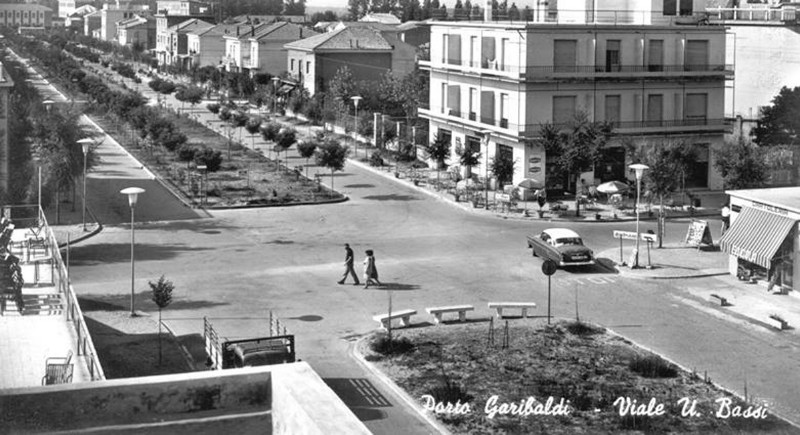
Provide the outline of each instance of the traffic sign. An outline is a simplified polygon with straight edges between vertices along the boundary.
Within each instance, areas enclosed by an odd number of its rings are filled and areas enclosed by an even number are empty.
[[[636,240],[637,236],[637,232],[621,231],[617,230],[613,231],[613,238],[627,239]]]
[[[542,267],[542,271],[545,275],[549,276],[554,274],[556,272],[558,265],[552,260],[548,260],[543,261]]]

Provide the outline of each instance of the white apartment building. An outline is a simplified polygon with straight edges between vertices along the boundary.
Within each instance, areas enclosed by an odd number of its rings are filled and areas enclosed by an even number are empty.
[[[430,71],[430,106],[420,110],[421,116],[430,120],[429,140],[433,141],[439,133],[450,137],[452,147],[475,147],[483,154],[482,163],[471,170],[484,178],[487,174],[487,162],[504,152],[516,161],[514,183],[530,177],[545,182],[550,191],[573,191],[577,178],[589,184],[629,178],[628,164],[632,163],[621,145],[624,140],[640,142],[678,138],[695,145],[697,159],[686,179],[686,187],[702,189],[722,189],[722,180],[712,167],[714,148],[723,145],[723,134],[730,129],[724,119],[725,82],[733,76],[732,66],[725,64],[725,28],[721,26],[682,25],[682,12],[692,12],[686,2],[654,1],[648,10],[600,9],[606,3],[615,5],[621,2],[596,0],[591,10],[579,8],[588,2],[562,1],[534,12],[532,21],[433,21],[431,29],[430,61],[420,61],[421,67]],[[590,120],[613,122],[615,135],[601,162],[591,172],[578,175],[575,179],[562,179],[551,172],[545,150],[536,142],[542,123],[562,124],[569,121],[579,112],[584,112]],[[663,4],[683,8],[664,12]],[[457,165],[458,156],[453,152],[450,164]],[[628,6],[643,2],[623,2]]]

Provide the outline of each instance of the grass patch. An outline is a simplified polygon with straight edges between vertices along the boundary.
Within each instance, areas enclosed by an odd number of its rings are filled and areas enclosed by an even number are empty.
[[[374,340],[362,342],[364,355],[423,406],[428,402],[422,396],[431,395],[439,404],[469,403],[468,413],[430,412],[454,433],[547,433],[551,434],[672,433],[735,433],[756,431],[760,433],[790,433],[792,426],[769,414],[766,419],[716,418],[717,399],[726,398],[745,408],[750,405],[733,396],[618,337],[606,333],[602,327],[580,322],[560,322],[550,325],[541,320],[522,322],[508,328],[508,340],[504,340],[503,328],[495,326],[493,342],[486,323],[477,323],[402,330],[403,338],[410,342],[406,351],[383,354],[371,351]],[[565,415],[526,415],[498,413],[490,418],[486,408],[494,396],[496,406],[523,406],[530,399],[541,407],[550,401],[552,411],[560,402],[569,412]],[[647,406],[651,399],[664,406],[665,416],[621,415],[617,398],[629,398],[637,404]],[[678,401],[684,397],[697,401],[696,410],[700,415],[693,417],[681,417],[682,404]],[[647,376],[634,370],[651,373],[659,376]]]

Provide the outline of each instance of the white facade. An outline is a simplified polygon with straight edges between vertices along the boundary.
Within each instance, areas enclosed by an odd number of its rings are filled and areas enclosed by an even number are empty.
[[[487,22],[434,22],[432,26],[430,60],[421,62],[423,68],[430,70],[430,107],[419,112],[431,121],[431,141],[442,130],[452,135],[453,147],[477,144],[488,132],[490,145],[480,144],[484,159],[492,160],[499,152],[510,153],[517,162],[514,183],[524,178],[545,179],[547,157],[543,149],[535,144],[542,123],[566,123],[578,112],[585,113],[591,121],[613,121],[617,137],[626,136],[635,141],[669,138],[681,138],[698,145],[707,173],[706,179],[696,187],[721,189],[721,180],[711,169],[711,149],[722,144],[727,127],[724,120],[725,81],[732,76],[732,67],[725,65],[725,29],[715,26],[640,25],[594,23],[590,25],[578,24]],[[625,160],[614,163],[611,173],[605,169],[585,174],[589,183],[608,177],[619,179]],[[473,170],[486,177],[486,164]],[[568,8],[572,2],[558,1],[559,8]]]

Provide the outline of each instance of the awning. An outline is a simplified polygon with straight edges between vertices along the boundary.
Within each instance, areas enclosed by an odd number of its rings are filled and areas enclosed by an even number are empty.
[[[288,93],[293,90],[296,86],[292,84],[283,84],[279,89],[278,87],[277,94],[279,95],[283,95]]]
[[[747,207],[743,207],[730,229],[724,234],[720,241],[721,249],[725,252],[768,269],[771,261],[780,246],[796,223],[794,219],[769,212]]]

